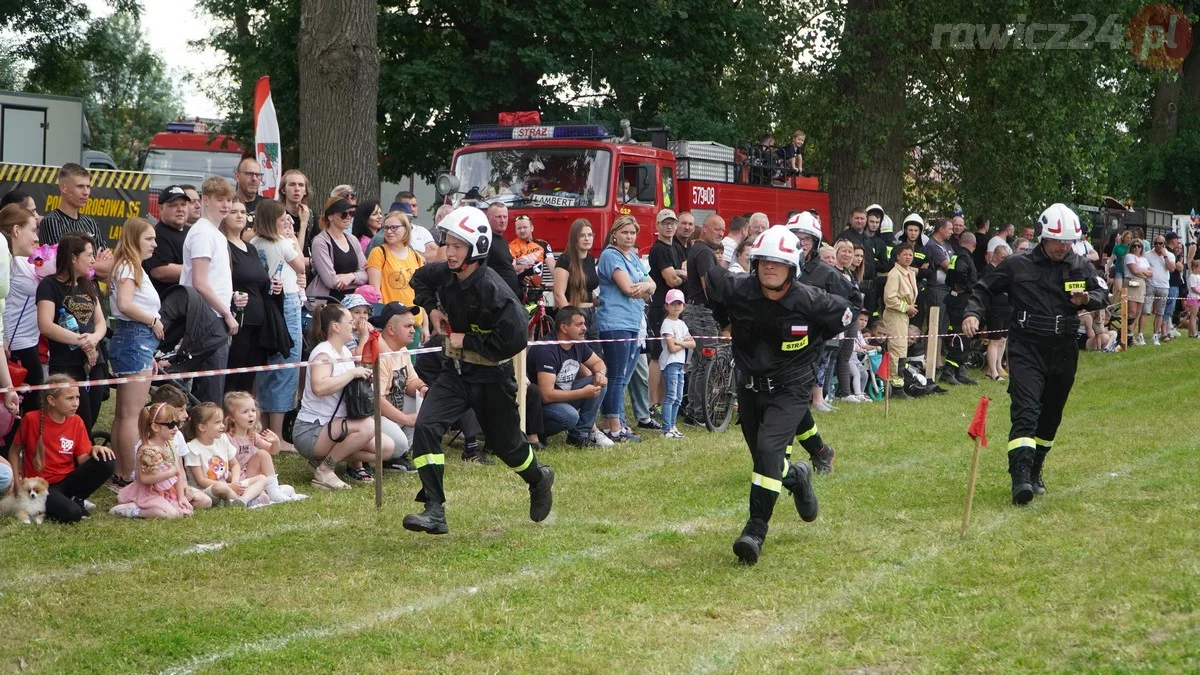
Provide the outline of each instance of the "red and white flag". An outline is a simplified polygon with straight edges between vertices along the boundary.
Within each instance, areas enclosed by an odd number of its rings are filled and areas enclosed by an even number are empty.
[[[261,76],[255,88],[254,118],[255,126],[255,155],[263,173],[259,193],[263,198],[274,199],[281,180],[282,171],[280,130],[271,94],[269,76]]]
[[[791,325],[790,330],[791,336],[795,337],[807,335],[808,331],[808,325]]]

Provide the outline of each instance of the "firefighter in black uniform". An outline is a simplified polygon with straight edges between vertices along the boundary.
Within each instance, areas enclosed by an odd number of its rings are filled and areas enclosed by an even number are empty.
[[[967,338],[959,333],[970,293],[978,278],[973,259],[973,251],[975,244],[974,233],[964,232],[957,242],[952,243],[953,250],[946,276],[947,285],[950,290],[945,302],[947,317],[947,332],[952,334],[945,338],[947,346],[942,373],[942,380],[950,384],[977,385],[977,381],[970,377],[965,359],[967,351]]]
[[[1040,217],[1042,236],[1038,246],[1026,255],[1011,256],[977,282],[968,303],[962,328],[968,338],[974,335],[994,296],[1008,292],[1012,310],[1008,346],[1010,380],[1009,384],[1011,428],[1008,447],[1009,469],[1012,479],[1012,503],[1026,505],[1037,494],[1046,493],[1041,473],[1047,453],[1052,449],[1074,378],[1078,355],[1077,332],[1079,327],[1078,310],[1101,310],[1108,302],[1108,288],[1092,264],[1072,252],[1071,244],[1082,236],[1078,216],[1063,204],[1053,204]]]
[[[442,437],[447,429],[469,408],[475,411],[491,451],[527,482],[530,494],[530,518],[537,523],[545,519],[552,509],[553,470],[539,463],[520,426],[512,357],[527,346],[527,315],[512,290],[495,271],[484,264],[493,241],[486,216],[474,207],[459,207],[437,225],[444,235],[447,261],[427,264],[415,272],[410,282],[418,305],[426,309],[431,323],[446,335],[443,372],[431,385],[415,424],[413,460],[423,486],[416,500],[425,502],[424,512],[403,518],[404,529],[435,534],[448,533],[444,507]]]
[[[800,241],[802,267],[797,270],[797,278],[802,283],[822,290],[844,299],[851,298],[855,290],[835,269],[820,260],[818,251],[824,237],[819,219],[810,212],[802,212],[791,217],[785,226]],[[835,450],[822,439],[810,409],[806,409],[797,430],[795,443],[804,448],[810,456],[813,470],[818,474],[832,474]],[[817,375],[826,340],[819,336],[812,336],[811,341],[816,357],[813,361],[814,377],[812,385],[816,385]],[[786,455],[790,458],[794,444],[789,444]]]
[[[754,564],[758,559],[776,500],[783,489],[790,491],[801,519],[809,523],[818,516],[818,505],[807,463],[789,463],[785,452],[810,404],[814,362],[821,352],[817,343],[841,332],[855,317],[847,301],[794,281],[799,265],[799,242],[785,227],[775,226],[759,237],[750,254],[751,273],[736,276],[716,267],[706,275],[709,300],[719,321],[730,328],[734,358],[739,372],[738,401],[742,431],[753,458],[748,521],[732,548],[742,563]]]

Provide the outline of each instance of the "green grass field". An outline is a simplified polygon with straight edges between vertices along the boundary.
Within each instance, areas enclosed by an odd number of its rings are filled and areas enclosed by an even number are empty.
[[[817,423],[838,454],[835,474],[815,479],[822,513],[813,525],[800,522],[786,495],[779,503],[760,563],[751,569],[737,564],[730,548],[746,517],[750,460],[739,433],[712,435],[692,429],[684,442],[651,441],[610,451],[581,451],[556,443],[541,456],[558,471],[555,512],[540,526],[528,521],[525,486],[504,468],[464,465],[448,452],[449,537],[418,536],[400,528],[417,486],[416,476],[388,476],[384,509],[376,513],[372,488],[316,495],[298,458],[281,459],[283,478],[315,498],[253,512],[217,509],[180,522],[130,521],[102,514],[74,527],[0,524],[0,672],[381,672],[660,672],[1131,671],[1196,672],[1200,667],[1200,474],[1194,420],[1200,418],[1200,344],[1184,340],[1116,355],[1086,355],[1046,475],[1049,493],[1022,510],[1011,506],[1005,456],[1008,399],[1000,384],[956,388],[950,396],[895,403],[888,421],[881,405],[843,405]],[[980,393],[994,397],[970,535],[958,537],[972,448],[964,432]],[[114,502],[104,490],[101,509]]]

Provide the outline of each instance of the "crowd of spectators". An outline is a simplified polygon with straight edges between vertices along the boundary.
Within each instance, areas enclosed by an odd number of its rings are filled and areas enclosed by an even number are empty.
[[[373,325],[384,343],[382,428],[388,469],[411,471],[408,453],[421,401],[441,365],[437,355],[409,356],[409,350],[441,346],[445,336],[416,303],[410,281],[417,270],[443,258],[436,226],[453,207],[443,204],[426,225],[412,193],[400,192],[387,209],[341,184],[314,206],[307,179],[299,170],[286,171],[276,200],[258,197],[262,169],[247,157],[232,178],[210,177],[200,186],[170,185],[158,194],[159,220],[129,219],[112,251],[94,220],[81,213],[91,189],[87,170],[68,164],[58,173],[61,206],[43,217],[28,194],[6,194],[0,216],[7,301],[3,308],[4,337],[12,361],[23,365],[31,385],[53,376],[78,385],[74,395],[26,395],[19,405],[64,436],[91,435],[108,388],[87,383],[110,376],[147,375],[173,364],[156,351],[167,335],[167,304],[188,306],[185,324],[201,320],[217,334],[213,349],[189,355],[188,371],[310,362],[308,367],[185,378],[192,398],[219,407],[251,397],[253,420],[236,428],[250,432],[264,454],[293,450],[310,461],[315,488],[344,489],[352,482],[372,483],[375,425],[370,418],[349,418],[341,394],[352,380],[371,377],[370,371],[353,363]],[[504,203],[485,208],[493,239],[487,263],[531,310],[542,301],[553,308],[554,335],[528,352],[527,438],[539,448],[560,433],[574,447],[601,447],[640,441],[647,431],[679,439],[687,425],[702,424],[702,372],[721,331],[707,305],[706,274],[719,267],[747,274],[750,247],[772,223],[766,213],[703,217],[663,209],[655,215],[653,244],[639,251],[639,220],[618,216],[599,243],[596,222],[572,221],[562,251],[553,251],[528,214],[511,219]],[[839,236],[814,251],[804,237],[807,261],[799,279],[847,297],[858,309],[857,320],[824,347],[813,408],[829,413],[835,404],[878,401],[887,380],[898,397],[946,391],[921,377],[925,360],[937,360],[943,384],[974,384],[965,367],[969,361],[993,380],[1002,381],[1009,314],[1003,298],[995,299],[980,342],[956,337],[956,306],[978,276],[1036,245],[1037,229],[976,219],[970,232],[961,216],[927,222],[919,213],[906,216],[897,233],[881,206],[853,210]],[[1128,293],[1132,345],[1144,345],[1143,323],[1150,323],[1150,345],[1176,338],[1182,325],[1196,338],[1200,295],[1200,259],[1172,233],[1145,236],[1130,228],[1103,246],[1084,240],[1075,249]],[[145,418],[151,383],[137,380],[117,386],[111,458],[97,450],[51,476],[63,481],[86,463],[90,468],[69,493],[76,507],[87,500],[86,486],[102,473],[116,492],[145,490],[138,446],[168,441],[187,413],[183,403]],[[167,500],[256,502],[244,493],[262,491],[261,504],[290,500],[296,491],[279,491],[272,466],[253,453],[239,458],[240,473],[184,472],[186,449],[175,444],[179,478],[191,486]],[[1110,311],[1080,316],[1080,344],[1091,351],[1118,348]],[[188,437],[202,439],[196,455],[206,463],[222,456],[215,424],[203,410]],[[470,411],[455,426],[465,436],[464,460],[489,463]],[[780,159],[801,170],[803,136],[799,131]],[[930,331],[945,334],[944,353],[924,354],[924,338]],[[165,483],[175,474],[169,461],[152,475]],[[34,263],[37,249],[53,245],[52,260]],[[887,378],[875,377],[884,352],[891,363]],[[59,418],[77,416],[81,432]],[[86,513],[66,508],[63,519]],[[153,513],[172,511],[155,502]]]

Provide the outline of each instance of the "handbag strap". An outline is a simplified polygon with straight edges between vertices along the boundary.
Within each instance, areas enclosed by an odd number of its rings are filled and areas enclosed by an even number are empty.
[[[27,296],[20,313],[14,326],[13,332],[14,338],[19,327],[24,314],[28,306],[29,301],[32,296]]]

